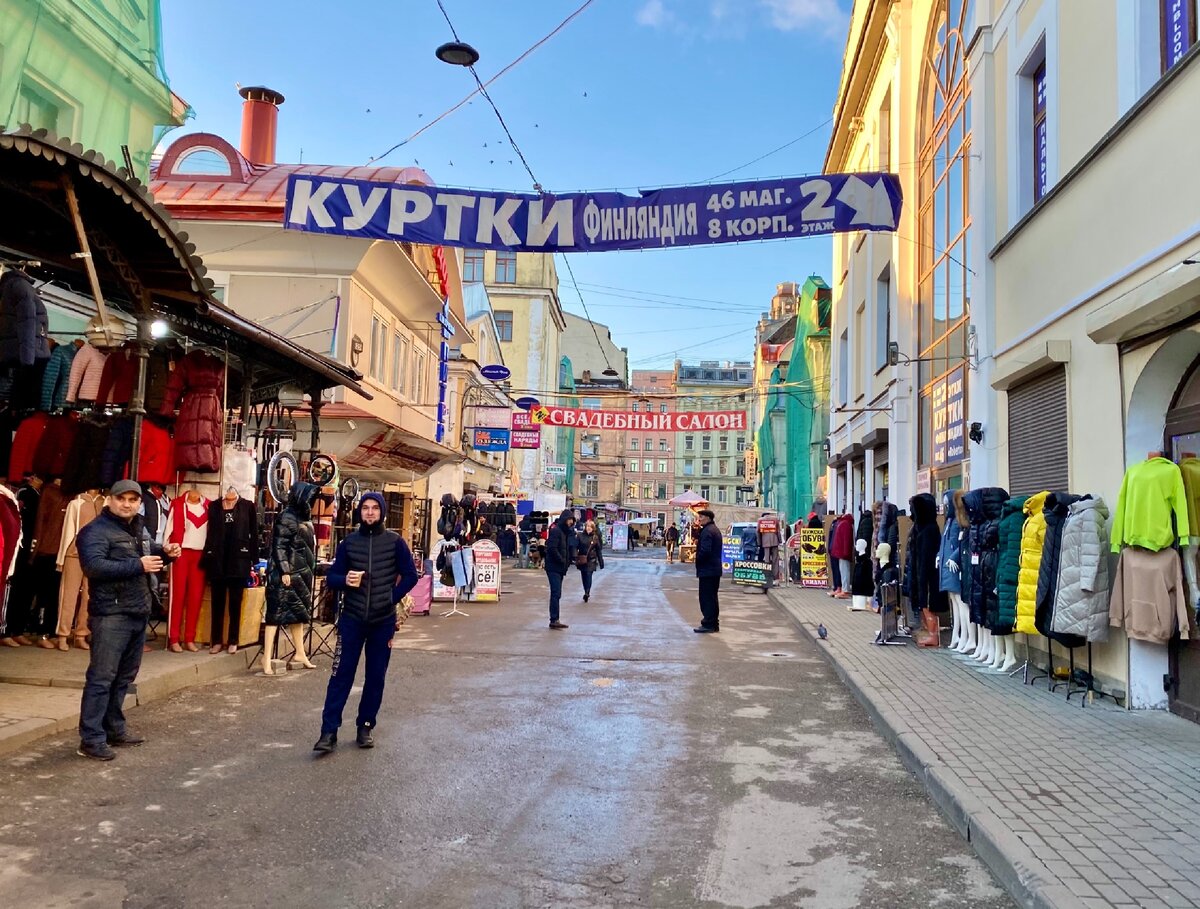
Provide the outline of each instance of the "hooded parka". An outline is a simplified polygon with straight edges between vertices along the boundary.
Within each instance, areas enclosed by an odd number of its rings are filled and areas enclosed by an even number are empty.
[[[1004,505],[1009,497],[1005,489],[997,487],[985,487],[968,492],[964,498],[970,523],[967,541],[967,556],[963,559],[970,564],[969,583],[964,585],[964,598],[968,603],[971,621],[989,628],[999,634],[1011,633],[1011,628],[1004,629],[999,622],[998,599],[996,587],[999,555],[999,524]]]
[[[315,538],[311,518],[311,505],[320,489],[316,486],[302,481],[291,486],[286,506],[275,521],[269,558],[266,591],[266,625],[279,625],[307,623],[311,615],[312,591],[315,563]],[[286,575],[290,576],[290,586],[284,586],[281,579]]]
[[[1017,596],[1016,632],[1027,634],[1040,634],[1034,622],[1037,596],[1037,588],[1045,534],[1045,521],[1044,508],[1045,500],[1050,494],[1047,490],[1028,497],[1023,507],[1026,517],[1022,530]]]
[[[1015,495],[1004,504],[999,525],[999,557],[997,571],[997,585],[999,626],[1010,631],[1015,626],[1018,582],[1020,569],[1022,531],[1025,521],[1024,505],[1028,497]]]
[[[193,350],[180,360],[170,378],[162,410],[163,416],[170,416],[178,405],[179,411],[174,434],[176,467],[181,470],[218,471],[221,463],[223,414],[221,401],[224,390],[225,370],[221,361],[202,350]]]
[[[1103,499],[1082,499],[1071,504],[1062,530],[1058,582],[1050,630],[1056,635],[1075,635],[1092,642],[1107,641],[1109,620],[1109,536],[1106,523],[1109,513]]]
[[[912,610],[929,609],[936,612],[944,612],[948,609],[945,595],[940,590],[936,564],[941,541],[941,533],[937,523],[937,501],[931,494],[921,493],[910,499],[909,508],[913,523],[909,533],[905,556],[905,569],[903,579],[903,592],[908,596]]]
[[[13,365],[32,366],[37,361],[49,359],[50,355],[47,309],[28,274],[13,268],[0,276],[0,365]]]
[[[1042,557],[1039,569],[1035,615],[1035,626],[1042,635],[1052,636],[1051,624],[1059,574],[1063,527],[1071,504],[1081,499],[1077,495],[1066,493],[1054,493],[1047,496],[1043,510],[1046,526]],[[1055,637],[1067,647],[1079,646],[1084,642],[1080,639]]]
[[[945,517],[939,553],[939,587],[942,592],[958,594],[962,594],[962,542],[969,527],[969,522],[963,500],[964,492],[948,490],[943,497]],[[950,568],[952,562],[956,568]]]
[[[874,534],[869,548],[874,569],[878,571],[880,566],[876,554],[880,543],[887,543],[891,548],[891,553],[899,553],[899,543],[898,508],[894,503],[883,501],[877,501],[873,508]]]

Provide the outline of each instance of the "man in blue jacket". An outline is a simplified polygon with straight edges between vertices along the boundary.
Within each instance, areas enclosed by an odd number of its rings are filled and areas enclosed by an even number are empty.
[[[366,652],[364,683],[357,716],[357,743],[360,748],[371,748],[374,744],[371,730],[376,726],[390,657],[391,641],[398,626],[396,606],[418,582],[413,556],[408,546],[399,534],[383,527],[384,499],[379,492],[363,493],[359,506],[361,522],[356,532],[351,534],[338,546],[333,564],[326,575],[326,583],[335,590],[343,591],[343,601],[338,624],[338,639],[323,712],[321,735],[313,750],[323,754],[334,751],[344,708],[351,690],[361,653]]]
[[[104,762],[116,757],[111,746],[139,745],[145,740],[127,730],[123,709],[124,699],[141,666],[147,619],[157,592],[157,575],[166,563],[180,555],[180,545],[153,543],[138,514],[141,503],[141,486],[130,480],[120,480],[112,486],[103,511],[78,533],[77,544],[81,568],[88,581],[88,626],[91,636],[89,662],[81,702],[79,755]]]
[[[575,519],[573,510],[566,508],[549,530],[546,543],[544,562],[550,589],[549,606],[549,629],[567,629],[568,625],[560,621],[560,602],[563,581],[574,558],[576,547],[576,536],[573,530]]]
[[[693,629],[696,633],[719,633],[719,605],[718,592],[722,569],[722,535],[714,522],[715,516],[711,510],[705,509],[698,513],[697,522],[702,526],[696,548],[695,562],[699,591],[699,601],[702,617],[701,625]]]

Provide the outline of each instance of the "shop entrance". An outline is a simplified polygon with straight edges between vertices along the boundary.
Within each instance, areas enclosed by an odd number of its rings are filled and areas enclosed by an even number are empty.
[[[1178,389],[1166,417],[1165,432],[1165,452],[1176,464],[1185,458],[1200,456],[1200,358],[1189,369]],[[1182,640],[1176,635],[1169,644],[1169,667],[1168,706],[1172,712],[1193,722],[1200,722],[1200,640]],[[1192,537],[1200,536],[1200,528],[1191,528]],[[1189,602],[1189,608],[1196,606]]]

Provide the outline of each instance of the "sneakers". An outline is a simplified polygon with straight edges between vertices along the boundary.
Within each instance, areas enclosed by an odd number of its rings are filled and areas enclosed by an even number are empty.
[[[693,629],[694,633],[701,634],[719,633],[719,629],[702,625]]]
[[[549,629],[568,629],[569,625],[560,621],[554,621],[549,623]]]
[[[365,726],[358,727],[356,740],[358,747],[366,749],[375,747],[370,727]]]
[[[336,733],[322,734],[317,742],[313,747],[313,751],[323,754],[331,753],[336,747],[337,743],[337,737]]]
[[[99,761],[110,761],[117,757],[115,753],[107,743],[89,744],[81,742],[77,750],[77,754],[83,757]]]
[[[128,732],[115,736],[109,736],[107,742],[109,745],[117,747],[130,746],[136,746],[142,744],[146,741],[144,737]]]

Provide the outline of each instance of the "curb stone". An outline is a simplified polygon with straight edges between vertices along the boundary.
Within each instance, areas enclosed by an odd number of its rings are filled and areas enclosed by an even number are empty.
[[[771,590],[770,598],[819,649],[842,681],[867,713],[874,727],[896,751],[903,765],[918,778],[947,820],[962,835],[1012,898],[1025,909],[1087,909],[1086,904],[1063,884],[1045,875],[1041,863],[1030,849],[994,815],[958,776],[944,764],[919,733],[892,711],[875,702],[860,674],[843,666],[837,658],[836,650],[819,640],[815,629],[803,620]]]

